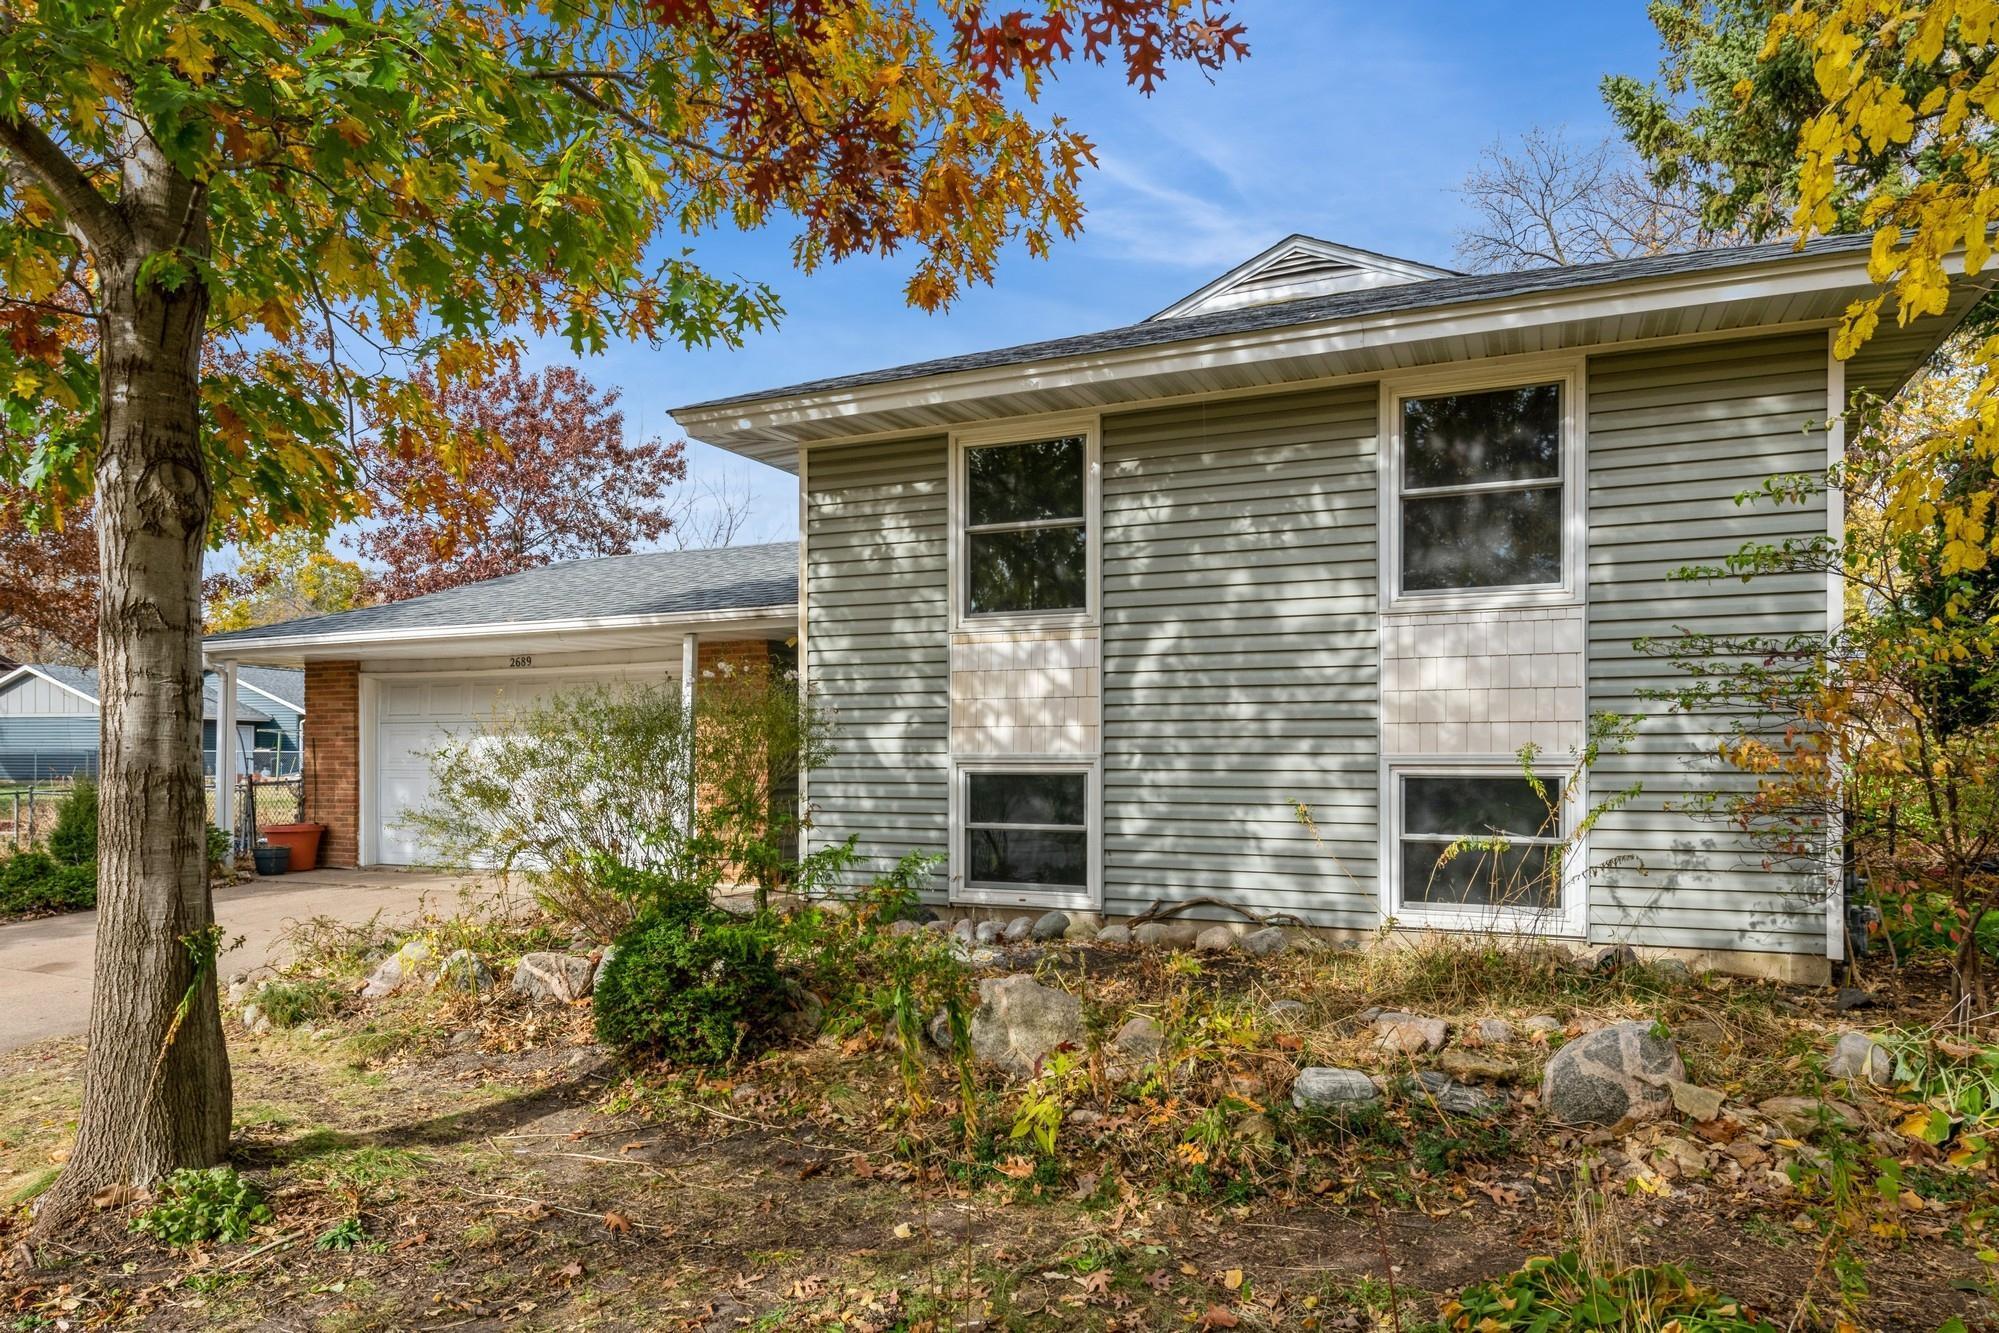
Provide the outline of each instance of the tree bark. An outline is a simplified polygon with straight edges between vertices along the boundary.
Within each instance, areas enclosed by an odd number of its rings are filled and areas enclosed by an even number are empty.
[[[213,915],[206,856],[207,805],[201,763],[200,578],[213,495],[199,436],[199,374],[209,295],[192,274],[173,288],[140,277],[149,254],[206,258],[209,242],[202,190],[168,165],[143,137],[127,153],[119,208],[126,226],[119,246],[94,253],[101,284],[101,442],[95,477],[101,584],[98,633],[101,711],[99,897],[87,1065],[77,1140],[62,1174],[38,1208],[37,1229],[44,1234],[71,1218],[107,1185],[148,1185],[176,1167],[213,1165],[225,1156],[230,1132],[231,1080],[215,982]]]

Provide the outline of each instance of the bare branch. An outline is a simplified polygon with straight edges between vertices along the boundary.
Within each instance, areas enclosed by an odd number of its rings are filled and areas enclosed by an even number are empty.
[[[104,198],[86,174],[41,128],[26,120],[9,120],[0,116],[0,146],[46,188],[68,217],[83,244],[100,251],[117,247],[129,239],[129,228],[116,208]]]

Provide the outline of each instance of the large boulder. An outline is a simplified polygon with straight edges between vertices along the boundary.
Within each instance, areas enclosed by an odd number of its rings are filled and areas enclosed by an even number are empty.
[[[1607,1126],[1655,1120],[1674,1111],[1671,1083],[1686,1080],[1686,1070],[1673,1042],[1656,1034],[1652,1023],[1627,1021],[1586,1034],[1563,1046],[1549,1061],[1543,1077],[1540,1101],[1544,1113],[1559,1124]]]
[[[422,967],[432,956],[432,948],[426,940],[415,938],[407,941],[385,959],[370,976],[361,993],[364,998],[378,998],[388,995],[417,980]]]
[[[1040,985],[1030,976],[1018,974],[979,982],[980,1004],[971,1019],[970,1034],[973,1056],[983,1063],[1021,1077],[1032,1075],[1045,1057],[1063,1045],[1082,1046],[1086,1035],[1081,1003],[1069,993]]]
[[[524,955],[517,966],[512,983],[512,989],[534,1001],[570,1003],[591,995],[597,964],[591,957],[551,952],[537,952]]]
[[[1317,1066],[1300,1069],[1292,1088],[1292,1104],[1299,1110],[1335,1110],[1378,1101],[1379,1091],[1365,1072],[1353,1069]]]

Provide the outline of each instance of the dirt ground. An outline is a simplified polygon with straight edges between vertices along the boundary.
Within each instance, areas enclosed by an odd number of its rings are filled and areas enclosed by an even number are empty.
[[[25,1207],[0,1219],[0,1251],[15,1251],[0,1285],[0,1325],[16,1328],[560,1329],[886,1329],[1425,1328],[1449,1295],[1575,1240],[1577,1197],[1611,1179],[1591,1155],[1618,1142],[1541,1127],[1526,1109],[1443,1165],[1411,1166],[1410,1138],[1389,1134],[1236,1171],[1229,1186],[1135,1147],[1173,1108],[1105,1103],[1065,1121],[1062,1166],[1030,1177],[966,1168],[962,1122],[910,1117],[894,1055],[859,1036],[779,1050],[725,1080],[626,1076],[591,1042],[588,1006],[535,1010],[500,995],[480,1002],[416,1000],[344,1011],[318,1028],[233,1035],[238,1167],[267,1191],[276,1219],[248,1241],[175,1251],[130,1229],[138,1204],[119,1202],[61,1241],[24,1255]],[[1605,1187],[1611,1216],[1589,1223],[1632,1264],[1670,1260],[1785,1327],[1836,1327],[1836,1286],[1859,1281],[1846,1306],[1860,1328],[1933,1330],[1955,1316],[1972,1328],[1995,1328],[1986,1220],[1992,1205],[1989,1166],[1914,1197],[1905,1221],[1827,1238],[1797,1198],[1706,1179]],[[61,1039],[0,1056],[0,1199],[25,1199],[60,1165],[78,1098],[81,1047]],[[1675,1005],[1675,1032],[1722,1052],[1693,1075],[1756,1096],[1770,1074],[1729,1051],[1730,1035],[1764,1022],[1805,1032],[1833,1021],[1827,994],[1732,987]],[[1142,963],[1116,951],[1084,952],[1069,972],[1100,994]],[[1234,964],[1208,971],[1202,984],[1236,994],[1269,982]],[[1869,1021],[1922,1004],[1934,979],[1915,975]],[[1330,1002],[1296,974],[1283,980],[1322,1011]],[[324,1238],[347,1218],[354,1248],[330,1248]],[[1784,1044],[1760,1047],[1781,1071]]]

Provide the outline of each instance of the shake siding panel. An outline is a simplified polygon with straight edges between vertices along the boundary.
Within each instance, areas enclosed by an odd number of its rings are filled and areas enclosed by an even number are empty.
[[[1375,924],[1378,682],[1376,604],[1376,387],[1369,384],[1107,416],[1103,435],[1103,746],[1105,910],[1114,914],[1136,913],[1158,899],[1214,894],[1260,908],[1296,911],[1315,924],[1366,928]],[[1324,847],[1292,813],[1294,800],[1311,806]]]
[[[945,440],[937,439],[814,451],[808,460],[806,669],[822,703],[837,711],[833,758],[807,779],[813,815],[810,845],[818,848],[856,833],[866,878],[913,848],[942,854],[947,849],[949,676]]]
[[[1778,542],[1824,532],[1824,506],[1737,505],[1734,497],[1772,475],[1824,468],[1827,342],[1823,332],[1595,357],[1589,368],[1589,536],[1588,681],[1590,709],[1644,717],[1629,754],[1603,759],[1591,782],[1598,795],[1642,782],[1643,795],[1599,825],[1589,850],[1593,865],[1625,857],[1635,863],[1600,873],[1591,887],[1591,937],[1653,946],[1822,953],[1825,908],[1815,886],[1763,867],[1761,851],[1721,826],[1673,809],[1693,791],[1746,784],[1713,757],[1725,720],[1687,717],[1640,696],[1648,688],[1671,688],[1684,678],[1668,663],[1633,646],[1641,638],[1667,639],[1683,631],[1783,635],[1824,629],[1827,608],[1823,579],[1788,578],[1690,583],[1670,580],[1673,568],[1718,561],[1750,540]]]

